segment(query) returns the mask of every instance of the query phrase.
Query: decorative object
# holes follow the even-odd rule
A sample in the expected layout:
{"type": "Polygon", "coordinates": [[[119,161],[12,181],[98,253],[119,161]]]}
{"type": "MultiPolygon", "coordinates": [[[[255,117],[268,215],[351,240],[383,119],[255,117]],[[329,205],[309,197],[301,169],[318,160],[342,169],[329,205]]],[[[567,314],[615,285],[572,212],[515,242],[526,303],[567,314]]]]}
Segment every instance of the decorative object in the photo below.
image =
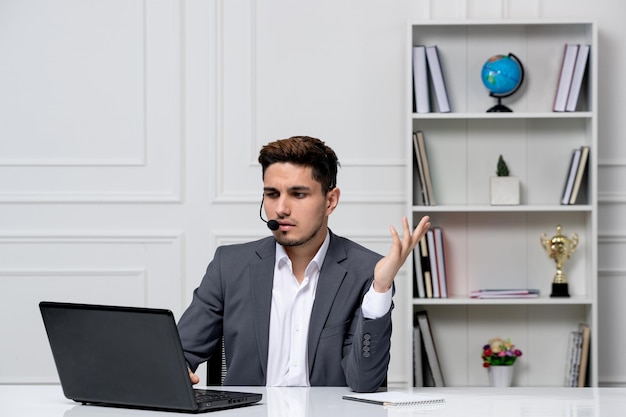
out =
{"type": "Polygon", "coordinates": [[[520,191],[519,178],[515,177],[509,176],[510,173],[507,165],[501,154],[498,160],[496,172],[497,176],[490,178],[490,201],[491,205],[518,205],[520,201],[520,191]]]}
{"type": "Polygon", "coordinates": [[[513,345],[510,339],[505,340],[500,337],[490,339],[483,348],[481,357],[483,361],[483,367],[487,368],[489,377],[490,386],[497,387],[509,387],[512,383],[514,365],[518,357],[522,356],[522,352],[513,345]]]}
{"type": "Polygon", "coordinates": [[[489,385],[492,387],[511,387],[512,383],[514,367],[513,365],[508,366],[504,365],[499,366],[492,366],[488,368],[489,385]]]}
{"type": "Polygon", "coordinates": [[[568,284],[566,275],[563,271],[563,267],[564,263],[577,248],[579,240],[578,233],[573,233],[569,239],[561,233],[561,225],[557,225],[557,234],[549,239],[544,232],[540,239],[542,245],[547,254],[556,262],[556,272],[553,278],[551,297],[569,297],[568,284]]]}
{"type": "Polygon", "coordinates": [[[502,98],[508,97],[518,91],[521,86],[524,79],[524,69],[522,63],[512,52],[507,55],[495,55],[489,58],[482,67],[481,78],[484,85],[489,91],[489,96],[497,98],[498,103],[486,111],[488,112],[512,112],[512,110],[506,106],[502,105],[502,98]]]}

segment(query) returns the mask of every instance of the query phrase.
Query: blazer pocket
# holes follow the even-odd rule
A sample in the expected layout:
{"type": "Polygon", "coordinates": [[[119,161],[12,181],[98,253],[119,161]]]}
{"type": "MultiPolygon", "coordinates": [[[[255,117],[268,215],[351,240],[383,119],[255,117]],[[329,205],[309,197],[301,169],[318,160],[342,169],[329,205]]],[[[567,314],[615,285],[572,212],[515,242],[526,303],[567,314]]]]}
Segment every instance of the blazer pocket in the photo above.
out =
{"type": "Polygon", "coordinates": [[[320,338],[321,339],[338,335],[344,335],[348,330],[350,326],[351,321],[349,320],[342,323],[330,326],[323,329],[321,333],[320,338]]]}

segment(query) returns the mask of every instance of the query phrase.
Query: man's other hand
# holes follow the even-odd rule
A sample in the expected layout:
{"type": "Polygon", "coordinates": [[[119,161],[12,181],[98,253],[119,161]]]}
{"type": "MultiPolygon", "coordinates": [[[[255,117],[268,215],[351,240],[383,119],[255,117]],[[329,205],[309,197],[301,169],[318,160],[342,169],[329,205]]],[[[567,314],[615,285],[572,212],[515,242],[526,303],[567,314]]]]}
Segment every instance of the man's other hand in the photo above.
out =
{"type": "Polygon", "coordinates": [[[200,378],[188,368],[188,371],[191,383],[192,383],[192,385],[198,384],[200,382],[200,378]]]}

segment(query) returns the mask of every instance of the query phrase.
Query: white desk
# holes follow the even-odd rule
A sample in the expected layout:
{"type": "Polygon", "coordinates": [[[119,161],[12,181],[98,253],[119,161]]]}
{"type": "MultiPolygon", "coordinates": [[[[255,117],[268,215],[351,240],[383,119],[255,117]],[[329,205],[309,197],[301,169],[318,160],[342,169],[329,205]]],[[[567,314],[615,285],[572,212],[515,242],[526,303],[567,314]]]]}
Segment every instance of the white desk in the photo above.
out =
{"type": "MultiPolygon", "coordinates": [[[[200,414],[209,417],[397,417],[424,416],[430,417],[449,416],[478,417],[618,417],[626,416],[626,388],[432,388],[420,389],[419,393],[438,393],[446,397],[446,405],[438,409],[425,411],[411,408],[402,409],[386,408],[382,406],[342,400],[341,396],[349,392],[348,388],[279,388],[237,387],[238,390],[263,393],[263,399],[258,405],[212,413],[200,414]]],[[[61,388],[55,385],[0,385],[0,417],[111,417],[175,416],[179,414],[174,413],[80,405],[64,398],[61,388]]]]}

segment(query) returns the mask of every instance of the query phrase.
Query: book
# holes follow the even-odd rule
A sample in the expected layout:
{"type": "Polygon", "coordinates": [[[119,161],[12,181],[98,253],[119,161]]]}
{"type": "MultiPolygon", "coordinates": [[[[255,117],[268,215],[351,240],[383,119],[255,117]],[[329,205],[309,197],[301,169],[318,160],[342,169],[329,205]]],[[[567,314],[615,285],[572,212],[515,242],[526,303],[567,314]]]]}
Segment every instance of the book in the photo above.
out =
{"type": "Polygon", "coordinates": [[[577,172],[581,154],[581,148],[574,150],[572,154],[564,188],[561,201],[561,205],[568,205],[572,194],[573,187],[577,172]]]}
{"type": "Polygon", "coordinates": [[[442,113],[446,113],[451,111],[446,85],[438,49],[436,45],[426,46],[426,54],[429,72],[437,105],[438,111],[442,113]]]}
{"type": "Polygon", "coordinates": [[[413,46],[413,77],[415,113],[427,113],[431,111],[430,106],[430,94],[429,90],[426,54],[426,48],[423,45],[413,46]]]}
{"type": "Polygon", "coordinates": [[[427,188],[425,180],[425,176],[423,163],[423,159],[420,152],[420,147],[419,147],[417,134],[415,131],[413,134],[413,143],[416,160],[417,169],[422,197],[422,201],[424,205],[430,205],[430,200],[428,195],[427,188]]]}
{"type": "Polygon", "coordinates": [[[431,276],[429,255],[426,235],[422,237],[419,243],[420,262],[423,276],[426,298],[433,298],[432,280],[431,276]]]}
{"type": "Polygon", "coordinates": [[[574,366],[576,353],[576,342],[578,335],[577,331],[570,331],[568,339],[568,345],[566,355],[566,369],[564,381],[564,387],[572,387],[573,385],[574,366]]]}
{"type": "Polygon", "coordinates": [[[421,250],[419,243],[416,247],[413,252],[414,263],[415,281],[415,289],[414,294],[419,298],[426,298],[426,292],[425,288],[424,275],[422,267],[421,250]]]}
{"type": "Polygon", "coordinates": [[[363,402],[391,407],[409,407],[432,406],[441,405],[445,404],[445,397],[438,395],[415,394],[396,391],[388,391],[386,392],[362,393],[355,393],[341,396],[343,399],[363,402]]]}
{"type": "Polygon", "coordinates": [[[576,111],[583,82],[584,76],[586,72],[588,60],[590,52],[590,45],[580,45],[577,54],[570,87],[565,108],[565,111],[576,111]]]}
{"type": "Polygon", "coordinates": [[[439,286],[440,294],[441,298],[448,298],[447,277],[446,261],[445,252],[445,246],[443,230],[440,226],[436,226],[431,229],[434,231],[434,238],[436,250],[437,264],[437,268],[439,279],[439,286]]]}
{"type": "Polygon", "coordinates": [[[416,317],[421,333],[421,339],[423,343],[429,370],[431,372],[435,387],[444,387],[445,384],[434,340],[427,311],[420,311],[416,313],[416,317]]]}
{"type": "Polygon", "coordinates": [[[423,364],[423,353],[421,337],[420,328],[416,325],[414,325],[413,330],[413,387],[424,387],[423,364]]]}
{"type": "Polygon", "coordinates": [[[429,204],[427,205],[436,205],[435,200],[432,183],[429,163],[427,154],[426,150],[425,139],[423,131],[416,131],[419,153],[421,159],[423,167],[424,173],[424,180],[426,185],[429,204]]]}
{"type": "Polygon", "coordinates": [[[440,290],[439,275],[438,271],[437,262],[436,246],[434,240],[434,232],[432,228],[427,231],[426,235],[428,251],[428,255],[430,263],[430,273],[432,282],[432,286],[433,298],[441,298],[440,290]]]}
{"type": "Polygon", "coordinates": [[[578,331],[580,332],[581,336],[581,348],[580,361],[578,374],[577,387],[585,387],[586,385],[587,370],[589,362],[588,360],[589,356],[590,338],[590,329],[588,325],[584,323],[580,323],[578,331]]]}
{"type": "Polygon", "coordinates": [[[565,44],[560,73],[553,107],[553,111],[557,112],[561,112],[565,111],[568,96],[572,80],[579,45],[575,44],[565,44]]]}
{"type": "Polygon", "coordinates": [[[414,313],[414,317],[413,321],[414,325],[413,330],[413,353],[414,377],[413,379],[415,387],[434,387],[435,385],[432,373],[428,364],[426,353],[418,322],[417,313],[414,313]]]}
{"type": "Polygon", "coordinates": [[[582,342],[582,333],[579,331],[575,331],[574,344],[574,352],[572,368],[572,372],[570,384],[571,387],[577,387],[578,378],[580,370],[580,365],[582,342]]]}
{"type": "Polygon", "coordinates": [[[581,146],[581,154],[578,165],[570,198],[569,204],[576,204],[576,202],[585,172],[586,172],[587,162],[589,155],[590,150],[589,146],[581,146]]]}

